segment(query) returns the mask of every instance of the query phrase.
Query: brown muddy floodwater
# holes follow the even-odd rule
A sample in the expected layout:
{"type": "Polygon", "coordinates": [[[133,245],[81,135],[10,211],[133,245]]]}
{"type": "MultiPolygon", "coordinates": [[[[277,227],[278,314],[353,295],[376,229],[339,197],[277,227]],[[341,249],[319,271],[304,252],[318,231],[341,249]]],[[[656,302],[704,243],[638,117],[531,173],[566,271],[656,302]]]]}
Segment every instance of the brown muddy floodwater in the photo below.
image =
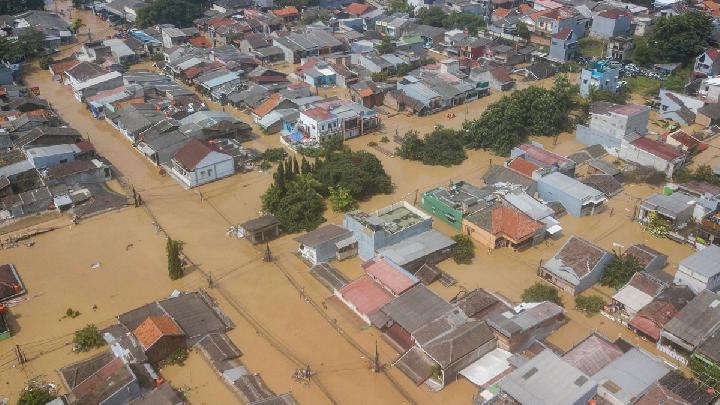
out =
{"type": "MultiPolygon", "coordinates": [[[[207,287],[210,274],[214,288],[207,289],[238,327],[228,334],[243,352],[242,362],[252,371],[260,374],[275,393],[292,392],[301,404],[339,403],[344,404],[467,404],[476,389],[462,379],[437,394],[416,386],[393,366],[384,374],[372,374],[368,357],[378,343],[381,361],[388,366],[398,356],[373,329],[364,326],[329,299],[330,293],[307,273],[307,269],[293,253],[296,246],[290,234],[270,243],[276,263],[262,262],[262,251],[241,240],[226,237],[227,226],[255,217],[260,210],[260,197],[272,179],[270,175],[256,172],[241,174],[201,187],[203,202],[195,191],[186,190],[162,175],[107,123],[95,119],[72,95],[70,90],[53,81],[48,72],[34,69],[26,76],[27,85],[40,86],[41,96],[49,100],[65,121],[90,139],[102,155],[109,159],[145,199],[147,209],[126,208],[36,237],[34,247],[20,247],[0,252],[3,262],[15,263],[28,288],[27,300],[12,308],[16,335],[0,344],[0,396],[15,400],[26,379],[39,375],[58,384],[57,368],[87,356],[73,353],[67,345],[74,330],[88,323],[107,324],[118,314],[171,293],[173,289],[190,290],[207,287]],[[199,266],[179,281],[170,281],[166,274],[164,236],[156,232],[150,212],[171,237],[184,241],[186,254],[199,266]],[[305,386],[292,381],[293,370],[308,364],[318,373],[315,383],[305,386]],[[24,348],[30,361],[21,367],[13,359],[15,344],[24,348]],[[61,318],[69,306],[82,312],[76,320],[61,318]],[[90,269],[95,262],[102,263],[99,269],[90,269]],[[306,302],[299,289],[315,304],[306,302]]],[[[456,288],[431,287],[445,298],[453,297],[461,288],[484,287],[517,301],[523,289],[536,281],[535,271],[540,259],[549,259],[570,234],[577,234],[611,250],[613,242],[627,246],[640,241],[669,255],[671,270],[691,249],[665,240],[650,239],[630,217],[637,200],[654,190],[644,186],[631,186],[610,201],[614,213],[576,219],[565,215],[561,220],[565,237],[522,252],[499,250],[489,253],[480,249],[473,265],[461,266],[448,261],[439,265],[460,281],[456,288]]],[[[377,196],[360,204],[363,210],[373,210],[403,199],[413,202],[421,191],[464,178],[476,182],[492,161],[499,164],[503,159],[483,151],[470,151],[468,160],[456,168],[431,167],[390,157],[367,147],[367,143],[414,128],[424,134],[437,124],[458,128],[465,117],[478,117],[489,103],[501,96],[496,94],[452,110],[457,118],[446,119],[447,112],[429,117],[385,116],[385,131],[347,142],[354,149],[367,149],[379,157],[396,186],[394,194],[377,196]]],[[[162,372],[174,386],[186,390],[191,403],[231,403],[236,399],[199,355],[194,352],[184,367],[172,367],[162,372]]],[[[628,331],[599,316],[587,318],[573,310],[572,298],[564,296],[570,322],[549,339],[565,349],[595,328],[612,337],[622,334],[635,339],[628,331]]],[[[566,133],[552,146],[552,140],[541,140],[550,148],[567,154],[581,147],[566,133]]],[[[106,24],[88,13],[80,14],[95,38],[111,33],[106,24]]],[[[337,264],[341,271],[354,278],[361,272],[358,258],[337,264]]],[[[259,148],[279,145],[278,136],[262,136],[252,144],[259,148]]],[[[451,228],[436,221],[436,228],[449,235],[454,234],[451,228]]],[[[327,212],[327,220],[338,223],[341,215],[327,212]]],[[[247,120],[248,116],[230,108],[233,113],[247,120]]],[[[78,45],[62,51],[70,55],[78,45]]]]}

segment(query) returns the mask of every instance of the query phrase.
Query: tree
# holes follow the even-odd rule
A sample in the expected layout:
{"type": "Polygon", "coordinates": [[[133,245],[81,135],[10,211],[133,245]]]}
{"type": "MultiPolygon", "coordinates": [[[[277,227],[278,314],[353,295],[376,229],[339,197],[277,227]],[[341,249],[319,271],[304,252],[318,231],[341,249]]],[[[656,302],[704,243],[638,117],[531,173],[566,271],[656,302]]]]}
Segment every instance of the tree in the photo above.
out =
{"type": "Polygon", "coordinates": [[[324,221],[323,214],[325,207],[322,197],[317,191],[322,185],[310,175],[299,175],[293,180],[287,183],[285,192],[281,190],[273,183],[261,197],[263,210],[271,213],[279,220],[284,231],[290,233],[313,230],[324,221]]]}
{"type": "Polygon", "coordinates": [[[51,56],[47,55],[42,57],[39,60],[39,67],[44,70],[48,69],[53,62],[54,62],[51,56]]]}
{"type": "Polygon", "coordinates": [[[526,23],[521,21],[519,21],[516,25],[516,31],[517,35],[527,40],[531,37],[531,33],[526,23]]]}
{"type": "Polygon", "coordinates": [[[426,165],[438,165],[449,166],[461,164],[467,157],[462,143],[460,134],[451,129],[439,127],[435,129],[423,139],[418,138],[417,132],[410,131],[404,136],[400,146],[397,150],[398,155],[409,160],[420,160],[426,165]]]}
{"type": "Polygon", "coordinates": [[[287,154],[286,150],[283,148],[268,148],[263,152],[262,157],[265,160],[271,162],[277,162],[282,160],[286,158],[287,154]]]}
{"type": "Polygon", "coordinates": [[[524,290],[521,296],[522,301],[528,303],[549,301],[561,306],[563,305],[557,289],[541,282],[537,282],[524,290]]]}
{"type": "Polygon", "coordinates": [[[173,24],[180,27],[186,27],[192,25],[192,22],[202,14],[203,10],[201,6],[198,2],[189,0],[154,0],[152,3],[138,10],[137,17],[135,22],[139,27],[144,28],[154,25],[161,24],[173,24]]]}
{"type": "Polygon", "coordinates": [[[559,75],[555,80],[555,86],[551,89],[546,89],[533,86],[504,96],[498,101],[489,105],[479,119],[463,122],[463,141],[466,147],[477,149],[488,149],[499,155],[507,155],[514,146],[526,140],[529,135],[552,136],[570,128],[573,124],[568,118],[569,114],[577,107],[575,100],[577,92],[577,86],[570,85],[566,75],[559,75]]]}
{"type": "Polygon", "coordinates": [[[52,401],[57,398],[55,391],[50,384],[42,384],[32,380],[25,389],[21,393],[18,399],[18,405],[44,405],[52,401]]]}
{"type": "Polygon", "coordinates": [[[595,102],[602,101],[609,102],[617,104],[626,104],[630,96],[628,92],[623,89],[619,90],[621,91],[614,92],[605,89],[601,89],[591,85],[588,99],[589,98],[591,102],[595,102]]]}
{"type": "Polygon", "coordinates": [[[575,297],[575,309],[576,309],[589,315],[599,313],[603,308],[605,304],[604,300],[602,297],[595,295],[579,295],[575,297]]]}
{"type": "Polygon", "coordinates": [[[82,19],[78,17],[79,18],[76,18],[71,22],[70,27],[73,32],[78,33],[81,27],[87,26],[83,23],[82,19]]]}
{"type": "Polygon", "coordinates": [[[601,277],[600,282],[602,285],[617,289],[627,284],[631,277],[637,272],[642,270],[642,267],[636,258],[630,255],[619,255],[615,253],[613,258],[606,267],[601,277]]]}
{"type": "Polygon", "coordinates": [[[18,37],[17,43],[22,51],[25,58],[32,58],[45,52],[45,35],[42,31],[32,28],[23,31],[18,37]]]}
{"type": "Polygon", "coordinates": [[[444,21],[446,17],[446,13],[439,7],[433,6],[431,7],[423,8],[418,12],[417,16],[421,24],[428,25],[436,27],[444,27],[444,21]]]}
{"type": "Polygon", "coordinates": [[[309,174],[312,172],[312,168],[310,164],[304,155],[302,158],[301,165],[301,172],[304,174],[309,174]]]}
{"type": "Polygon", "coordinates": [[[166,244],[166,249],[168,264],[168,273],[171,280],[177,280],[183,276],[183,266],[181,256],[183,241],[174,240],[168,237],[166,244]]]}
{"type": "Polygon", "coordinates": [[[443,21],[443,27],[450,29],[467,29],[470,34],[475,35],[481,27],[485,26],[484,18],[481,15],[467,12],[459,12],[453,11],[446,15],[443,21]]]}
{"type": "Polygon", "coordinates": [[[75,350],[81,352],[85,352],[97,347],[103,346],[105,343],[97,328],[94,324],[89,324],[83,328],[75,331],[73,342],[75,350]]]}
{"type": "Polygon", "coordinates": [[[387,10],[387,14],[402,13],[412,14],[414,9],[410,6],[406,0],[391,0],[387,10]]]}
{"type": "Polygon", "coordinates": [[[390,177],[385,171],[381,163],[375,155],[364,151],[343,151],[332,154],[322,162],[321,166],[314,171],[313,177],[321,183],[321,194],[327,195],[331,187],[342,186],[348,190],[354,199],[363,199],[379,193],[390,193],[393,189],[390,177]]]}
{"type": "Polygon", "coordinates": [[[685,62],[703,52],[711,45],[713,26],[711,18],[707,15],[696,12],[691,12],[679,15],[659,18],[652,27],[649,37],[649,43],[660,51],[661,55],[670,62],[685,62]]]}
{"type": "Polygon", "coordinates": [[[472,240],[469,235],[463,234],[456,234],[451,238],[456,242],[452,249],[453,260],[459,264],[471,264],[473,259],[475,256],[475,246],[472,240]]]}
{"type": "Polygon", "coordinates": [[[333,212],[347,212],[357,208],[357,203],[350,193],[348,189],[342,186],[335,187],[329,187],[329,198],[333,212]]]}
{"type": "Polygon", "coordinates": [[[387,36],[383,36],[381,40],[381,43],[376,47],[377,51],[381,54],[391,53],[393,52],[395,48],[395,44],[391,39],[391,38],[387,36]]]}
{"type": "Polygon", "coordinates": [[[671,230],[671,224],[669,220],[662,217],[657,212],[653,211],[648,214],[648,220],[645,226],[646,231],[653,236],[658,238],[662,238],[666,237],[671,230]]]}

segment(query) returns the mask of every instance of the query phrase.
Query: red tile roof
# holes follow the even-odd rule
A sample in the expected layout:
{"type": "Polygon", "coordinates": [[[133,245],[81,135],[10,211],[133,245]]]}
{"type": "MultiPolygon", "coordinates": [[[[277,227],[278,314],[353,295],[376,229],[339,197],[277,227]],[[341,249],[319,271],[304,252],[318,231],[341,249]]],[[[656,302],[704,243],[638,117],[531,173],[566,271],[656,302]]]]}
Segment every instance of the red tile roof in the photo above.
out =
{"type": "Polygon", "coordinates": [[[669,135],[670,137],[687,148],[698,147],[700,143],[700,141],[688,134],[681,130],[678,130],[669,135]]]}
{"type": "Polygon", "coordinates": [[[557,39],[566,40],[571,37],[572,32],[573,32],[571,28],[565,28],[553,35],[553,38],[557,39]]]}
{"type": "Polygon", "coordinates": [[[708,48],[706,51],[706,53],[711,60],[716,61],[719,59],[720,59],[720,50],[716,48],[708,48]]]}
{"type": "Polygon", "coordinates": [[[519,11],[523,14],[527,14],[533,10],[533,8],[527,4],[523,3],[518,7],[519,11]]]}
{"type": "Polygon", "coordinates": [[[69,60],[58,62],[51,64],[50,68],[54,74],[58,75],[62,75],[65,71],[70,69],[78,65],[81,62],[75,59],[71,59],[73,60],[69,60]]]}
{"type": "Polygon", "coordinates": [[[493,16],[500,17],[505,17],[509,15],[511,11],[510,9],[498,8],[492,12],[493,16]]]}
{"type": "Polygon", "coordinates": [[[180,149],[176,153],[173,157],[174,160],[182,166],[185,170],[194,171],[199,163],[209,154],[214,151],[218,151],[214,147],[204,142],[197,139],[193,139],[180,149]]]}
{"type": "Polygon", "coordinates": [[[209,40],[204,36],[196,36],[198,37],[193,37],[188,40],[189,43],[198,48],[210,48],[211,44],[209,40]]]}
{"type": "Polygon", "coordinates": [[[499,66],[495,68],[490,70],[491,75],[497,80],[501,81],[502,82],[508,82],[513,80],[508,71],[504,66],[499,66]]]}
{"type": "Polygon", "coordinates": [[[532,144],[523,144],[518,147],[526,152],[527,156],[532,159],[543,163],[547,165],[570,163],[570,160],[562,156],[542,148],[536,146],[532,144]]]}
{"type": "Polygon", "coordinates": [[[362,264],[362,266],[366,273],[388,289],[395,295],[399,295],[407,290],[419,282],[417,278],[413,276],[399,266],[387,259],[372,259],[362,264]]]}
{"type": "Polygon", "coordinates": [[[184,333],[173,319],[168,316],[150,316],[143,321],[133,332],[139,343],[140,343],[146,351],[163,336],[182,336],[184,333]]]}
{"type": "Polygon", "coordinates": [[[351,3],[351,4],[345,7],[345,11],[349,14],[356,16],[359,16],[364,14],[375,9],[374,7],[368,4],[355,3],[351,3]]]}
{"type": "Polygon", "coordinates": [[[323,121],[331,119],[333,116],[325,109],[321,107],[316,107],[300,112],[303,114],[317,121],[323,121]]]}
{"type": "Polygon", "coordinates": [[[87,140],[83,140],[83,141],[78,142],[75,144],[81,152],[86,152],[93,151],[95,150],[94,146],[91,142],[87,140]]]}
{"type": "Polygon", "coordinates": [[[683,152],[669,145],[661,143],[645,137],[641,137],[631,143],[632,145],[653,155],[661,158],[667,161],[671,161],[684,155],[683,152]]]}
{"type": "Polygon", "coordinates": [[[270,112],[278,105],[282,98],[282,96],[278,93],[274,93],[254,109],[251,112],[261,118],[270,112]]]}
{"type": "Polygon", "coordinates": [[[367,316],[371,315],[376,312],[386,304],[390,302],[393,298],[391,294],[386,291],[376,283],[367,275],[363,275],[343,287],[340,291],[340,293],[344,300],[354,306],[357,311],[367,316]]]}
{"type": "Polygon", "coordinates": [[[272,13],[279,17],[283,17],[299,15],[299,13],[298,9],[294,6],[288,6],[286,7],[281,9],[273,10],[272,13]]]}
{"type": "Polygon", "coordinates": [[[492,215],[492,233],[496,235],[502,234],[517,243],[533,235],[535,231],[542,227],[542,224],[534,220],[519,210],[505,206],[501,206],[493,210],[492,215]]]}
{"type": "Polygon", "coordinates": [[[532,173],[536,170],[540,168],[540,167],[529,161],[521,157],[519,157],[514,159],[508,164],[508,168],[513,170],[530,178],[532,178],[532,173]]]}

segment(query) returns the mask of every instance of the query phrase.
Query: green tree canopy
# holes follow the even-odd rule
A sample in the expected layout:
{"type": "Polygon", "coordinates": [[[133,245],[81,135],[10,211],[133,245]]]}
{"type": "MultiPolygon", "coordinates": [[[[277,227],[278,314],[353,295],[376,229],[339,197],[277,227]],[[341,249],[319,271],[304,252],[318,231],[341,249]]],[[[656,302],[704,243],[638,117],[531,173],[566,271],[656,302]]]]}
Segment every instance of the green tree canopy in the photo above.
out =
{"type": "Polygon", "coordinates": [[[595,295],[577,295],[575,298],[575,307],[576,309],[589,315],[598,313],[604,308],[605,302],[603,298],[599,296],[595,295]]]}
{"type": "Polygon", "coordinates": [[[464,142],[467,147],[477,149],[489,149],[499,155],[507,155],[514,146],[526,140],[529,135],[535,135],[548,136],[555,135],[571,127],[572,123],[568,116],[576,106],[574,98],[578,88],[569,84],[566,76],[561,75],[556,78],[554,88],[546,89],[533,86],[523,90],[519,90],[504,96],[498,101],[489,105],[480,118],[470,121],[466,121],[463,125],[464,142]]]}
{"type": "Polygon", "coordinates": [[[713,29],[712,21],[709,16],[695,11],[679,15],[659,18],[652,27],[646,39],[636,39],[636,46],[631,57],[635,62],[644,65],[663,62],[671,62],[690,63],[692,58],[698,55],[711,45],[713,29]]]}
{"type": "Polygon", "coordinates": [[[357,202],[352,196],[349,190],[341,185],[336,187],[329,187],[329,198],[331,205],[332,210],[335,212],[347,212],[357,208],[357,202]]]}
{"type": "Polygon", "coordinates": [[[21,393],[18,399],[18,405],[44,405],[56,398],[55,391],[47,384],[42,384],[35,382],[31,382],[21,393]]]}
{"type": "Polygon", "coordinates": [[[325,221],[323,214],[325,206],[322,196],[316,191],[321,187],[320,183],[311,176],[302,174],[285,184],[285,190],[281,190],[275,183],[271,185],[261,198],[263,210],[271,213],[279,220],[284,231],[290,233],[313,230],[325,221]]]}
{"type": "Polygon", "coordinates": [[[397,150],[398,155],[406,159],[413,160],[420,160],[423,164],[430,165],[438,165],[449,166],[461,164],[467,157],[462,142],[461,136],[457,131],[447,128],[438,127],[430,133],[423,139],[420,139],[416,131],[410,131],[406,133],[400,145],[397,150]]]}
{"type": "Polygon", "coordinates": [[[173,24],[179,27],[186,27],[192,25],[192,22],[202,14],[203,9],[199,2],[190,0],[155,0],[147,6],[139,9],[137,13],[136,24],[142,28],[158,24],[173,24]]]}
{"type": "Polygon", "coordinates": [[[627,284],[627,283],[634,274],[642,269],[641,265],[635,257],[630,255],[619,255],[615,252],[613,259],[606,267],[600,280],[600,284],[616,289],[618,289],[627,284]]]}
{"type": "Polygon", "coordinates": [[[470,236],[465,234],[455,234],[452,238],[456,243],[452,249],[453,260],[459,264],[471,264],[473,259],[475,256],[475,246],[470,236]]]}
{"type": "Polygon", "coordinates": [[[97,328],[94,324],[90,324],[75,332],[73,341],[75,349],[80,352],[85,352],[97,347],[103,346],[105,343],[97,328]]]}
{"type": "Polygon", "coordinates": [[[528,303],[549,301],[561,306],[563,305],[561,297],[560,297],[557,289],[541,282],[537,282],[524,290],[521,296],[522,301],[528,303]]]}
{"type": "Polygon", "coordinates": [[[183,241],[174,240],[168,237],[166,244],[166,251],[168,266],[168,274],[171,280],[177,280],[183,276],[183,268],[181,256],[183,241]]]}
{"type": "Polygon", "coordinates": [[[375,155],[364,151],[341,151],[329,155],[313,173],[313,177],[322,184],[322,194],[328,194],[330,187],[341,186],[348,190],[355,199],[362,199],[380,193],[390,193],[393,188],[391,180],[385,171],[381,163],[375,155]]]}

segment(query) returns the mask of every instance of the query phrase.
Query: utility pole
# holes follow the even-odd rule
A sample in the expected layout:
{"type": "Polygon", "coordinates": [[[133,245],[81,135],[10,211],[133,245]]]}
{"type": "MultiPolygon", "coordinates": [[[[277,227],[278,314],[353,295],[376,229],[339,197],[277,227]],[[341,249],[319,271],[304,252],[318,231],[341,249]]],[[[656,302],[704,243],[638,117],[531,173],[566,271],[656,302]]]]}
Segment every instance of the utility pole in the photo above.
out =
{"type": "Polygon", "coordinates": [[[375,353],[373,361],[373,372],[375,373],[379,373],[380,371],[379,352],[378,353],[377,341],[375,341],[375,353]]]}
{"type": "Polygon", "coordinates": [[[264,260],[266,262],[272,262],[273,260],[273,259],[269,245],[269,242],[266,242],[266,250],[263,261],[264,260]]]}
{"type": "Polygon", "coordinates": [[[22,351],[22,350],[19,345],[15,345],[16,357],[19,364],[21,364],[21,365],[26,363],[26,359],[24,354],[22,351]]]}

